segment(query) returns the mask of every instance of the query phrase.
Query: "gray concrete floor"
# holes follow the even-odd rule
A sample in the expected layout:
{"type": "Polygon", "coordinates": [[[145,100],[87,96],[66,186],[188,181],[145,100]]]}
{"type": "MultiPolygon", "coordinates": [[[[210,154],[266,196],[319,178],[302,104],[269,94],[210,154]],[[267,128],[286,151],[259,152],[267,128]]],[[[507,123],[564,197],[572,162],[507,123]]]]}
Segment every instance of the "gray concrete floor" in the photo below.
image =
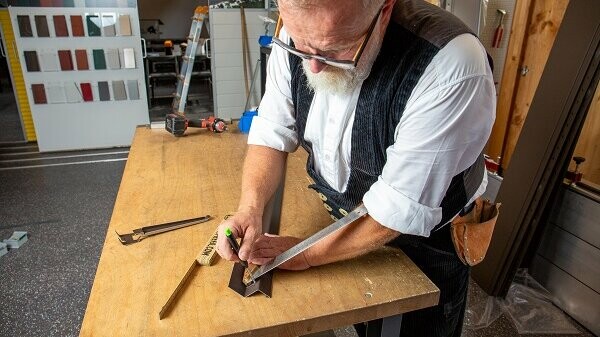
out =
{"type": "Polygon", "coordinates": [[[79,331],[118,188],[125,162],[39,168],[8,171],[0,171],[0,239],[9,238],[13,231],[27,231],[30,239],[21,248],[9,251],[7,255],[0,257],[0,336],[77,336],[79,331]]]}
{"type": "MultiPolygon", "coordinates": [[[[22,247],[0,258],[0,336],[77,336],[80,328],[112,210],[124,168],[125,161],[93,164],[0,171],[0,239],[8,238],[15,229],[29,232],[29,241],[22,247]]],[[[463,336],[469,337],[492,336],[516,336],[517,332],[510,320],[504,315],[487,328],[475,331],[464,331],[463,336]]],[[[357,335],[352,326],[314,335],[322,336],[352,337],[357,335]]],[[[469,296],[470,304],[483,299],[487,295],[472,281],[469,296]]],[[[578,325],[581,332],[580,336],[593,336],[578,325]]],[[[527,335],[537,337],[566,335],[527,335]]]]}

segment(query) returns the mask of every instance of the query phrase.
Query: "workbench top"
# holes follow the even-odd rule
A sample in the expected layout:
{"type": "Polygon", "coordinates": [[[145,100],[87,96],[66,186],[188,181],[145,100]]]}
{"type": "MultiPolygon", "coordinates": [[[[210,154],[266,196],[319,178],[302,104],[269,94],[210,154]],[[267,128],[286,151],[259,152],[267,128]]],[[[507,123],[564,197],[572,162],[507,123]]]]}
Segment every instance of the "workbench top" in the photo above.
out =
{"type": "MultiPolygon", "coordinates": [[[[176,138],[165,131],[139,127],[136,132],[118,194],[80,333],[86,336],[297,336],[436,305],[440,290],[399,250],[384,248],[360,258],[298,272],[274,271],[272,299],[258,294],[245,299],[227,287],[233,264],[219,258],[211,267],[199,266],[166,318],[159,320],[158,313],[223,217],[236,210],[240,193],[242,167],[247,137],[234,131],[218,134],[196,129],[188,130],[185,137],[176,138]],[[151,237],[130,246],[123,246],[114,232],[125,233],[139,227],[201,216],[211,214],[215,220],[151,237]]],[[[300,150],[289,156],[283,203],[280,234],[307,237],[332,222],[316,193],[308,188],[310,180],[305,170],[306,153],[300,150]]]]}

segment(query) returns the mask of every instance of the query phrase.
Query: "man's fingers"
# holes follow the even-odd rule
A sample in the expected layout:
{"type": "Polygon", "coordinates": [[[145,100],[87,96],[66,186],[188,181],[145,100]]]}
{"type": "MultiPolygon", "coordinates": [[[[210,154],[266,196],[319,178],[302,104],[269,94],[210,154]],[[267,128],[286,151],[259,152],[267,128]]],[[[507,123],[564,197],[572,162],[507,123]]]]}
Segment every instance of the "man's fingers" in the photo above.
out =
{"type": "Polygon", "coordinates": [[[256,265],[264,265],[272,261],[274,259],[272,258],[262,257],[264,258],[252,258],[249,262],[256,265]]]}
{"type": "Polygon", "coordinates": [[[224,233],[226,228],[230,228],[234,232],[235,227],[231,222],[227,221],[220,224],[218,228],[217,251],[220,256],[225,259],[231,261],[239,261],[238,257],[232,249],[224,233]]]}
{"type": "Polygon", "coordinates": [[[249,257],[252,250],[252,248],[256,239],[257,235],[260,235],[254,229],[254,228],[249,227],[246,231],[245,235],[240,248],[239,254],[239,258],[244,261],[247,261],[249,257]]]}
{"type": "Polygon", "coordinates": [[[266,248],[255,249],[251,252],[250,257],[250,262],[254,262],[253,261],[252,259],[257,258],[273,258],[280,254],[282,250],[275,247],[264,247],[266,248]]]}

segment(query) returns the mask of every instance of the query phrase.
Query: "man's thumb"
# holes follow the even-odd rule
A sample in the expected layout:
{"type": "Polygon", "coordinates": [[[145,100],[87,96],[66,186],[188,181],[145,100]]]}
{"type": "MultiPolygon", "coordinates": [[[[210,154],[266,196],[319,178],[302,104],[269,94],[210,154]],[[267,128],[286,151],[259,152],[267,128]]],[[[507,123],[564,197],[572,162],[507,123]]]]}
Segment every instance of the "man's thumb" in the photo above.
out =
{"type": "Polygon", "coordinates": [[[242,243],[240,247],[239,256],[240,260],[246,261],[249,257],[252,247],[253,244],[256,239],[256,233],[254,230],[248,229],[245,234],[242,243]]]}

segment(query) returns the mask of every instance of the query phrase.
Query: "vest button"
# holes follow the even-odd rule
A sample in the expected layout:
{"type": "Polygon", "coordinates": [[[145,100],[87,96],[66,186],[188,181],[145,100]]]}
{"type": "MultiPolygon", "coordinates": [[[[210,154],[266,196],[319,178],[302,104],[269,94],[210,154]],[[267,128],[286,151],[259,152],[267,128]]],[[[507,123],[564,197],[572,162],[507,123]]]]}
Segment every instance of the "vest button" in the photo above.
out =
{"type": "Polygon", "coordinates": [[[322,193],[318,193],[319,196],[321,200],[326,201],[327,201],[327,197],[322,193]]]}
{"type": "Polygon", "coordinates": [[[331,215],[329,216],[333,219],[331,220],[338,221],[339,219],[333,215],[331,215]]]}
{"type": "Polygon", "coordinates": [[[348,214],[349,213],[345,210],[341,208],[339,210],[340,214],[344,215],[342,216],[347,216],[348,214]]]}
{"type": "Polygon", "coordinates": [[[332,211],[332,207],[325,203],[323,203],[324,208],[328,211],[330,212],[332,211]]]}

